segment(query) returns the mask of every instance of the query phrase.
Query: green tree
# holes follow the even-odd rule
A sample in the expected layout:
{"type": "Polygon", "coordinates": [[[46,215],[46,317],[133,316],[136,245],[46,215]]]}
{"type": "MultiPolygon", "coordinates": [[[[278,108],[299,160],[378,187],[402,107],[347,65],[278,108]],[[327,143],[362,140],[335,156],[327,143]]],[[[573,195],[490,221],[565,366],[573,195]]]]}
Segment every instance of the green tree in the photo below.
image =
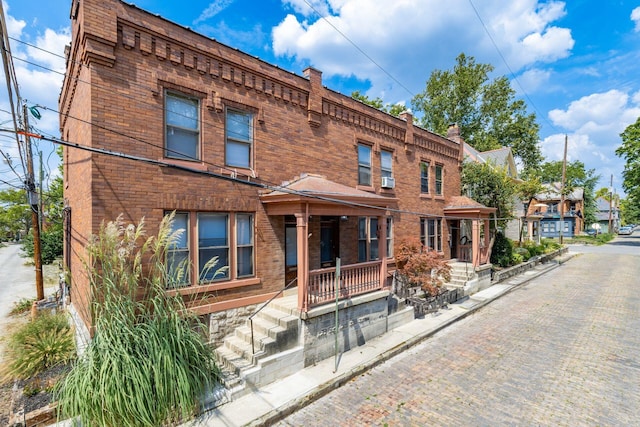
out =
{"type": "Polygon", "coordinates": [[[640,223],[640,200],[636,200],[632,195],[627,198],[621,200],[620,209],[621,207],[621,218],[622,224],[636,224],[640,223]]]}
{"type": "Polygon", "coordinates": [[[405,105],[398,103],[394,104],[386,103],[379,97],[372,99],[358,91],[354,91],[351,95],[352,98],[378,109],[389,114],[397,117],[403,112],[407,109],[405,105]]]}
{"type": "Polygon", "coordinates": [[[488,163],[465,162],[463,166],[461,178],[462,192],[483,205],[496,208],[496,215],[498,219],[498,226],[503,227],[508,220],[513,217],[514,197],[516,188],[513,180],[503,169],[494,167],[488,163]]]}
{"type": "Polygon", "coordinates": [[[626,203],[628,212],[637,212],[640,208],[640,116],[635,123],[628,126],[620,135],[622,139],[622,145],[616,149],[616,155],[625,159],[625,166],[623,172],[623,188],[628,196],[626,203]]]}
{"type": "Polygon", "coordinates": [[[0,229],[2,234],[2,238],[13,238],[19,233],[23,233],[29,230],[31,222],[31,212],[30,207],[27,203],[26,192],[24,189],[7,189],[0,192],[0,229]]]}
{"type": "MultiPolygon", "coordinates": [[[[49,264],[62,255],[63,251],[63,210],[64,206],[63,197],[63,191],[62,164],[58,167],[59,173],[50,183],[48,188],[42,193],[43,203],[43,228],[41,231],[41,253],[43,263],[49,264]]],[[[23,249],[28,256],[34,256],[33,236],[30,232],[23,241],[23,249]]],[[[62,151],[60,146],[57,151],[58,155],[62,158],[62,151]]]]}
{"type": "Polygon", "coordinates": [[[427,80],[425,91],[413,97],[412,104],[415,113],[422,113],[421,126],[440,134],[446,134],[448,126],[453,123],[457,123],[466,142],[481,152],[507,146],[512,148],[514,156],[522,162],[525,170],[536,167],[543,159],[538,145],[539,139],[539,128],[535,114],[527,114],[525,102],[515,99],[515,92],[511,87],[508,79],[503,76],[490,81],[489,74],[495,69],[490,64],[478,64],[473,57],[468,57],[462,53],[456,59],[456,64],[452,71],[435,70],[427,80]]]}

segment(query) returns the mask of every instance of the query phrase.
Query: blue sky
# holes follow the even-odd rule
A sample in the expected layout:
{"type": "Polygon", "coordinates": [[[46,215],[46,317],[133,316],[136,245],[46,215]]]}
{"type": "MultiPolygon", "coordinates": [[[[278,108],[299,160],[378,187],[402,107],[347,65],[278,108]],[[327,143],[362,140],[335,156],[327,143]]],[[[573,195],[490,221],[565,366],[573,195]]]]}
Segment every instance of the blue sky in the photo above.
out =
{"type": "MultiPolygon", "coordinates": [[[[547,160],[561,160],[565,133],[569,140],[568,160],[579,160],[602,176],[599,186],[608,186],[611,174],[616,191],[621,193],[623,161],[613,153],[620,142],[619,134],[640,115],[640,2],[621,0],[580,0],[564,1],[507,0],[398,0],[391,2],[371,0],[193,0],[186,2],[151,0],[132,0],[134,5],[298,74],[309,64],[322,71],[325,86],[348,95],[355,89],[391,103],[402,102],[409,106],[412,96],[422,91],[432,70],[452,68],[458,55],[463,52],[495,67],[494,77],[505,75],[511,79],[513,87],[537,116],[541,127],[540,146],[547,160]]],[[[37,104],[54,110],[41,109],[42,118],[33,124],[46,133],[57,135],[57,103],[64,66],[64,45],[69,42],[69,18],[70,0],[9,0],[4,2],[10,35],[12,51],[22,96],[32,105],[37,104]]],[[[44,169],[55,174],[55,156],[50,156],[51,147],[42,142],[38,147],[50,161],[44,169]]],[[[1,136],[0,148],[16,159],[15,141],[1,136]]],[[[8,168],[4,162],[0,168],[0,177],[15,185],[17,177],[7,177],[8,168]]],[[[8,109],[6,88],[0,89],[0,110],[8,109]]],[[[11,116],[0,111],[0,122],[5,123],[11,116]]]]}

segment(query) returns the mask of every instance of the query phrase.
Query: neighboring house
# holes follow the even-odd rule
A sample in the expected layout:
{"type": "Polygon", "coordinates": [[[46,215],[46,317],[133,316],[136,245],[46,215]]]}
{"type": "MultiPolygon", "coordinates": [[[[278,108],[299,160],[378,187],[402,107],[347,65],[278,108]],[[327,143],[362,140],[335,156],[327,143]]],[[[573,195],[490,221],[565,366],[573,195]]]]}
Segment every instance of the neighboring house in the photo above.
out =
{"type": "MultiPolygon", "coordinates": [[[[596,212],[595,214],[597,223],[599,226],[598,233],[616,233],[620,226],[620,214],[618,206],[616,206],[615,199],[611,205],[606,198],[600,197],[596,199],[596,212]]],[[[586,227],[591,228],[593,224],[587,224],[586,227]]]]}
{"type": "Polygon", "coordinates": [[[583,188],[576,188],[564,197],[564,209],[561,209],[561,183],[553,183],[551,184],[544,184],[545,190],[536,196],[527,207],[527,215],[541,215],[540,232],[541,237],[550,238],[559,238],[561,233],[563,237],[572,237],[581,233],[584,228],[583,212],[584,208],[584,192],[583,188]],[[560,221],[562,212],[564,221],[560,221]]]}
{"type": "MultiPolygon", "coordinates": [[[[513,204],[514,208],[512,213],[513,219],[508,220],[504,229],[505,236],[512,240],[519,241],[521,237],[531,240],[539,241],[539,219],[535,216],[527,216],[524,207],[523,201],[519,197],[514,196],[513,204]]],[[[479,151],[465,143],[464,148],[465,161],[473,161],[479,163],[488,164],[495,168],[506,171],[507,175],[515,181],[519,181],[517,169],[511,147],[502,147],[498,149],[482,152],[479,151]]]]}
{"type": "MultiPolygon", "coordinates": [[[[72,305],[84,325],[91,326],[90,289],[82,265],[86,244],[102,223],[123,215],[124,221],[137,222],[144,217],[150,235],[156,232],[163,215],[176,211],[175,228],[187,230],[169,255],[169,261],[189,260],[191,267],[187,280],[167,290],[184,296],[209,327],[211,341],[217,346],[230,337],[260,305],[279,295],[289,285],[296,296],[295,304],[275,326],[261,329],[270,336],[284,327],[298,328],[285,334],[295,360],[277,365],[292,371],[332,355],[337,331],[343,352],[393,327],[414,312],[390,304],[391,273],[394,268],[394,242],[413,236],[448,259],[463,258],[479,270],[488,266],[488,231],[490,209],[460,199],[460,169],[463,153],[458,127],[452,127],[447,138],[415,126],[410,113],[394,117],[323,86],[321,71],[309,67],[299,76],[119,0],[73,0],[72,5],[72,44],[67,53],[67,69],[59,102],[62,138],[75,146],[66,146],[63,153],[66,218],[65,262],[69,271],[72,305]],[[335,276],[338,258],[342,267],[340,331],[334,330],[335,276]],[[204,265],[213,255],[229,270],[214,278],[204,265]]],[[[274,351],[261,347],[264,354],[274,351]]]]}

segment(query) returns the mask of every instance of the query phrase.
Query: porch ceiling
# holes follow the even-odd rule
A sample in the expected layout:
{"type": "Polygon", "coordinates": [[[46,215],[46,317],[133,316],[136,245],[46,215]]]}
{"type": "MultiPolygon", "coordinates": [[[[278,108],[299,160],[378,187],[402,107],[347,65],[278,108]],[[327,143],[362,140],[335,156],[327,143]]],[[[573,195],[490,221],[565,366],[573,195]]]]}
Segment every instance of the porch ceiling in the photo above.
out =
{"type": "Polygon", "coordinates": [[[362,215],[379,216],[385,214],[380,212],[380,208],[396,208],[398,200],[392,197],[387,197],[361,190],[328,180],[323,176],[311,174],[302,174],[300,177],[283,185],[281,190],[273,190],[260,196],[261,201],[264,205],[268,215],[282,215],[306,212],[317,215],[362,215]]]}
{"type": "Polygon", "coordinates": [[[444,209],[445,216],[453,216],[465,218],[487,218],[492,214],[496,212],[496,208],[488,207],[466,196],[453,196],[450,202],[444,209]]]}

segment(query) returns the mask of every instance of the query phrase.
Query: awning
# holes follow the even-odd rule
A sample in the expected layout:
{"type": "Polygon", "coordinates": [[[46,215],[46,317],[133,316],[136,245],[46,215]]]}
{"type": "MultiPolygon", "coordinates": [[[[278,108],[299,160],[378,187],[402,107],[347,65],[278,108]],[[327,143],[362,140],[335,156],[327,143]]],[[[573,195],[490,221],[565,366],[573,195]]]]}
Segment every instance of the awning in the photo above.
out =
{"type": "Polygon", "coordinates": [[[285,183],[277,189],[264,193],[259,197],[264,205],[268,215],[287,215],[306,212],[312,215],[343,216],[341,215],[380,216],[385,215],[384,210],[397,208],[398,201],[396,198],[383,196],[374,193],[361,190],[331,181],[322,176],[313,174],[303,174],[293,180],[285,183]]]}

